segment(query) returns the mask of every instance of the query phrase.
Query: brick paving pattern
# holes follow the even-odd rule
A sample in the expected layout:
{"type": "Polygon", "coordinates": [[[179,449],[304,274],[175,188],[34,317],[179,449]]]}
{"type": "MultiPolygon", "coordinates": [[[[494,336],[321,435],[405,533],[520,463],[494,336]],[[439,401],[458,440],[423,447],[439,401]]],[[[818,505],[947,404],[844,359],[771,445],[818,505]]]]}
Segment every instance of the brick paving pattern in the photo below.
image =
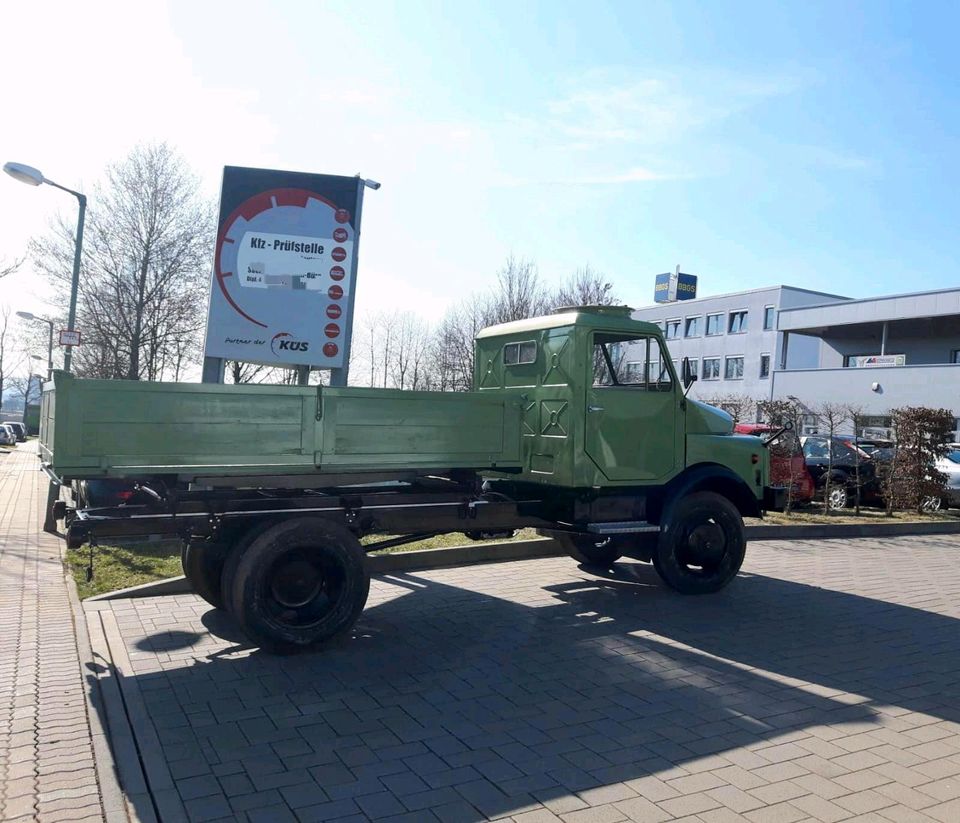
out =
{"type": "Polygon", "coordinates": [[[148,774],[154,757],[160,788],[190,820],[309,821],[465,821],[510,818],[518,823],[650,821],[933,821],[960,822],[960,537],[752,543],[742,576],[720,595],[687,599],[661,587],[649,566],[628,561],[597,575],[564,558],[380,576],[353,638],[321,652],[278,659],[247,647],[229,618],[192,596],[115,601],[88,616],[114,626],[125,694],[136,694],[145,715],[134,724],[148,774]]]}
{"type": "Polygon", "coordinates": [[[38,470],[34,444],[22,444],[18,450],[0,456],[0,821],[96,821],[104,818],[97,778],[87,712],[86,686],[78,654],[74,622],[60,555],[62,541],[41,531],[42,509],[46,499],[47,480],[38,470]]]}

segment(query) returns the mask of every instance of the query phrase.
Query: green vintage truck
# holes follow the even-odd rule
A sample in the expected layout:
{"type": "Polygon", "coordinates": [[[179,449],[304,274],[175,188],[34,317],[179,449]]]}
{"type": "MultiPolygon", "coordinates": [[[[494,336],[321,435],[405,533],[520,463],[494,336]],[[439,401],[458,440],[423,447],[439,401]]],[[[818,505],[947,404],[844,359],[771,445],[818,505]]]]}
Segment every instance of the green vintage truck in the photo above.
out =
{"type": "Polygon", "coordinates": [[[232,611],[251,639],[270,650],[287,651],[321,643],[349,630],[364,607],[370,583],[365,553],[455,530],[476,537],[532,526],[555,538],[582,564],[608,566],[623,556],[651,562],[664,582],[681,593],[714,593],[736,576],[746,551],[742,516],[757,516],[776,505],[776,490],[768,488],[769,456],[758,438],[735,435],[728,414],[685,397],[693,376],[685,361],[678,377],[658,327],[633,320],[627,307],[580,307],[484,329],[476,338],[474,391],[463,393],[397,391],[387,389],[155,383],[77,379],[60,372],[43,389],[40,447],[44,468],[57,482],[79,490],[103,481],[124,482],[134,492],[123,504],[99,507],[81,494],[81,505],[56,504],[71,545],[149,534],[180,536],[184,541],[183,568],[195,591],[214,606],[232,611]],[[359,538],[374,534],[386,537],[362,546],[359,538]]]}

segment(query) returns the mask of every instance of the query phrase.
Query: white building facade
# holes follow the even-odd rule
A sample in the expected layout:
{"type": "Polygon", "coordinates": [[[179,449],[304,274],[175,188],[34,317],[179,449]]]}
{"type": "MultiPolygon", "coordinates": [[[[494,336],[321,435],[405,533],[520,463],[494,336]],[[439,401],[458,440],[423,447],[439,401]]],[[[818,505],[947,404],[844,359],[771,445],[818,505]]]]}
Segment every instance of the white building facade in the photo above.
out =
{"type": "MultiPolygon", "coordinates": [[[[954,413],[955,440],[960,443],[960,288],[860,299],[856,299],[782,285],[760,289],[656,305],[635,310],[633,318],[657,324],[664,332],[677,372],[683,357],[689,357],[699,378],[690,395],[705,400],[741,396],[756,401],[794,398],[811,411],[824,402],[840,403],[862,411],[861,428],[881,429],[890,427],[890,409],[912,405],[945,408],[954,413]]],[[[805,424],[812,430],[817,426],[812,415],[805,424]]]]}

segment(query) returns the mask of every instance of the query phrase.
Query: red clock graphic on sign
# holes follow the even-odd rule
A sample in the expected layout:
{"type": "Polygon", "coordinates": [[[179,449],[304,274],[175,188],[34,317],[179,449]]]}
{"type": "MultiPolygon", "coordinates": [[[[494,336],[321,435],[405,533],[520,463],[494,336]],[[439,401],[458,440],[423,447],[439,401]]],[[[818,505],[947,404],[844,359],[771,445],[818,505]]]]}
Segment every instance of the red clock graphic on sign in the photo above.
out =
{"type": "Polygon", "coordinates": [[[322,347],[323,354],[329,357],[334,357],[338,352],[338,347],[335,343],[329,342],[322,347]]]}
{"type": "Polygon", "coordinates": [[[328,323],[325,328],[324,331],[327,337],[334,338],[338,336],[340,332],[340,327],[335,323],[328,323]]]}
{"type": "Polygon", "coordinates": [[[334,230],[333,235],[333,239],[337,242],[341,243],[346,241],[348,237],[348,233],[346,229],[341,227],[339,227],[334,230]]]}
{"type": "Polygon", "coordinates": [[[339,285],[333,284],[328,290],[328,296],[333,300],[340,300],[343,296],[343,289],[339,285]]]}
{"type": "Polygon", "coordinates": [[[329,304],[326,310],[326,314],[329,318],[333,319],[337,319],[342,315],[342,310],[340,306],[336,304],[329,304]]]}
{"type": "Polygon", "coordinates": [[[331,257],[337,262],[342,262],[347,257],[346,252],[343,248],[338,246],[333,249],[331,253],[331,257]]]}
{"type": "Polygon", "coordinates": [[[338,281],[342,280],[345,276],[345,271],[343,267],[339,266],[335,266],[330,269],[330,276],[332,280],[338,281]]]}
{"type": "MultiPolygon", "coordinates": [[[[345,224],[350,220],[350,213],[315,192],[297,188],[278,188],[261,192],[241,203],[225,220],[217,239],[215,262],[215,276],[217,284],[230,307],[238,314],[255,325],[266,328],[269,324],[251,315],[257,311],[248,305],[245,310],[238,301],[246,302],[243,290],[235,287],[239,279],[238,250],[247,232],[301,235],[307,237],[315,236],[317,224],[329,221],[331,210],[336,223],[345,224]]],[[[337,262],[346,258],[346,252],[341,247],[336,247],[343,256],[332,255],[337,262]]],[[[333,231],[347,233],[346,227],[338,227],[333,231]]],[[[338,295],[334,299],[342,298],[342,288],[338,295]]]]}

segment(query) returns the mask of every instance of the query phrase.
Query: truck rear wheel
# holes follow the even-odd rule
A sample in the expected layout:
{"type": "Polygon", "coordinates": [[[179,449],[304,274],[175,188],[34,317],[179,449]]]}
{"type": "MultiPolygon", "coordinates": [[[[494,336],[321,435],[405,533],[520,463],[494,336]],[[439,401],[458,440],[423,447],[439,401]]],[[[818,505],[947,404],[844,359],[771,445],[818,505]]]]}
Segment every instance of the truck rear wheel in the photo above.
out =
{"type": "Polygon", "coordinates": [[[265,650],[284,653],[307,649],[349,631],[362,611],[368,595],[370,578],[365,553],[354,535],[340,525],[315,518],[301,518],[276,524],[257,535],[231,562],[231,574],[224,573],[224,581],[229,581],[229,591],[224,591],[228,607],[250,639],[265,650]]]}
{"type": "Polygon", "coordinates": [[[221,584],[222,572],[229,548],[224,544],[200,542],[195,543],[185,542],[181,552],[181,563],[184,574],[195,593],[215,608],[224,608],[221,584]]]}
{"type": "Polygon", "coordinates": [[[654,560],[655,569],[668,586],[683,594],[702,594],[716,592],[725,586],[735,577],[743,562],[746,544],[742,519],[738,510],[727,498],[713,492],[692,493],[678,502],[661,532],[654,560]]]}
{"type": "Polygon", "coordinates": [[[583,565],[607,568],[622,557],[622,552],[616,538],[581,533],[561,532],[550,532],[550,534],[570,556],[583,565]]]}

